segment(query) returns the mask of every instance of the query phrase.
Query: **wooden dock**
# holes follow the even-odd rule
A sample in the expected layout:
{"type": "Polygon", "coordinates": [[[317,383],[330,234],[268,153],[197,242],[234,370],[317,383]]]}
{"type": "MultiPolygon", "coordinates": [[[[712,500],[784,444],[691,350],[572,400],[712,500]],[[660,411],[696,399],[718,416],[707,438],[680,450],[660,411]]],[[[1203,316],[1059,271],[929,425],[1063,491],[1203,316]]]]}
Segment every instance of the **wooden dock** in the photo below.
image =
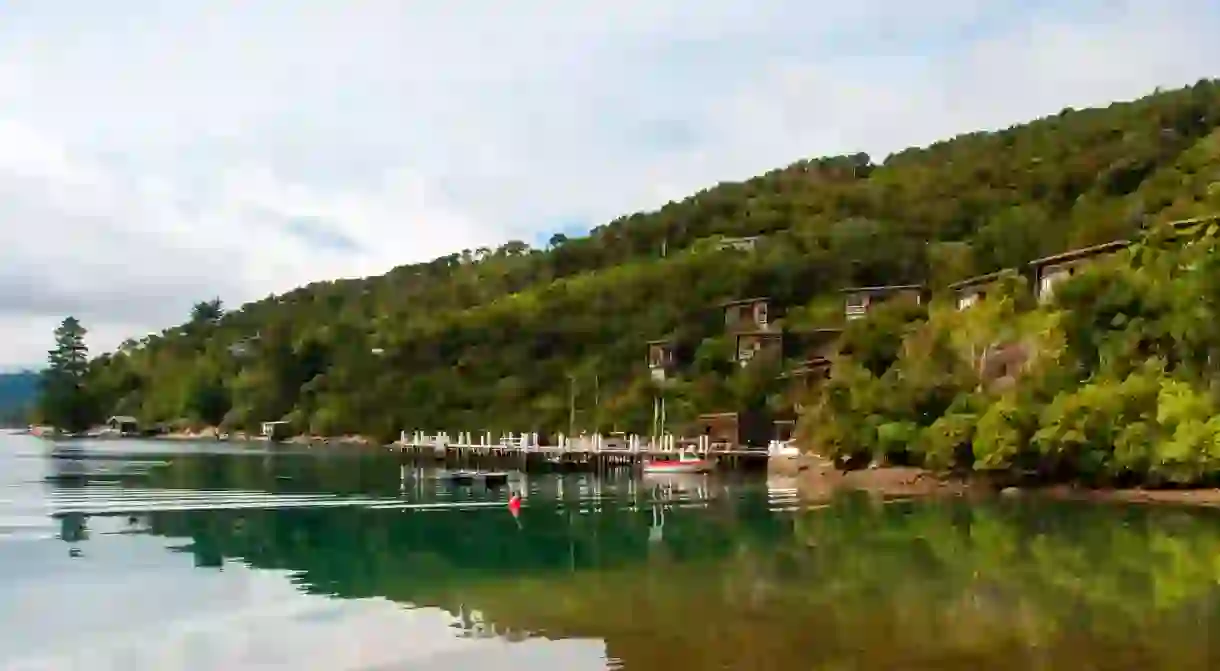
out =
{"type": "Polygon", "coordinates": [[[542,444],[537,434],[508,434],[497,436],[487,433],[432,434],[420,431],[404,432],[392,448],[415,460],[441,462],[450,465],[473,466],[481,464],[510,467],[523,470],[596,470],[636,466],[653,459],[676,458],[682,452],[692,453],[715,462],[718,468],[729,469],[765,468],[771,454],[776,452],[778,446],[760,447],[736,446],[714,443],[705,436],[685,441],[671,435],[644,437],[632,435],[603,436],[599,434],[573,437],[557,436],[552,444],[542,444]]]}

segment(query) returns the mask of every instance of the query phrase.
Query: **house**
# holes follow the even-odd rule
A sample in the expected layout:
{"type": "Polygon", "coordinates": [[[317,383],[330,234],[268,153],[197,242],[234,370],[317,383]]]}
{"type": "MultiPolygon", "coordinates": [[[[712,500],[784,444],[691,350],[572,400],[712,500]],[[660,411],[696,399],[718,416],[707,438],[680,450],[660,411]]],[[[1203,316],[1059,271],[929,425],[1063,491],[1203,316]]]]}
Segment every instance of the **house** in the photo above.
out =
{"type": "Polygon", "coordinates": [[[783,333],[776,331],[747,331],[735,334],[736,344],[734,352],[734,360],[743,367],[756,358],[762,357],[783,358],[783,333]]]}
{"type": "Polygon", "coordinates": [[[287,438],[290,430],[290,422],[281,420],[275,421],[263,422],[261,426],[261,432],[264,437],[271,441],[275,442],[287,438]]]}
{"type": "Polygon", "coordinates": [[[773,423],[766,413],[758,411],[710,413],[698,416],[695,422],[698,435],[708,436],[713,447],[720,448],[756,448],[765,451],[773,437],[775,428],[773,423]]]}
{"type": "Polygon", "coordinates": [[[864,318],[873,307],[882,303],[901,301],[909,301],[916,305],[924,303],[926,299],[926,291],[923,285],[910,284],[863,287],[851,287],[840,290],[846,295],[845,306],[845,317],[849,320],[864,318]]]}
{"type": "Polygon", "coordinates": [[[1040,301],[1047,301],[1053,296],[1054,286],[1060,282],[1076,274],[1078,270],[1102,257],[1115,253],[1130,246],[1127,240],[1120,240],[1070,251],[1036,260],[1029,264],[1033,274],[1035,296],[1040,301]]]}
{"type": "Polygon", "coordinates": [[[663,381],[674,366],[676,360],[674,347],[672,342],[667,339],[648,341],[648,365],[652,378],[657,381],[663,381]]]}
{"type": "Polygon", "coordinates": [[[730,332],[769,330],[769,318],[768,311],[770,300],[767,296],[730,301],[722,304],[725,314],[725,320],[726,330],[730,332]]]}
{"type": "Polygon", "coordinates": [[[956,309],[961,310],[969,308],[985,297],[989,291],[993,289],[998,280],[1014,271],[1007,269],[966,279],[949,285],[949,289],[955,294],[956,309]]]}
{"type": "Polygon", "coordinates": [[[139,433],[139,422],[135,417],[127,416],[112,416],[107,420],[106,425],[109,430],[117,432],[123,435],[139,433]]]}
{"type": "Polygon", "coordinates": [[[722,250],[753,251],[757,242],[761,236],[748,236],[744,237],[724,237],[717,241],[718,248],[722,250]]]}

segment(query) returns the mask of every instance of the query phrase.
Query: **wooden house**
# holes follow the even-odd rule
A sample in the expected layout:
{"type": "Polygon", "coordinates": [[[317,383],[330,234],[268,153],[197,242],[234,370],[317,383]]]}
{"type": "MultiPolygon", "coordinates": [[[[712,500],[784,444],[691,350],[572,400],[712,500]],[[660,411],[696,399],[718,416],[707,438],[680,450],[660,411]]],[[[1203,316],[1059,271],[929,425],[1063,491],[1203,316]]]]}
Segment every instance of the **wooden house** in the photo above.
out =
{"type": "Polygon", "coordinates": [[[952,284],[948,287],[954,294],[957,310],[964,310],[974,305],[979,301],[986,297],[987,293],[993,289],[998,281],[1013,270],[1002,270],[991,273],[970,278],[952,284]]]}
{"type": "Polygon", "coordinates": [[[1036,260],[1029,264],[1033,275],[1035,295],[1040,302],[1051,299],[1056,284],[1074,275],[1082,268],[1102,257],[1108,256],[1128,247],[1129,241],[1120,240],[1070,251],[1036,260]]]}
{"type": "Polygon", "coordinates": [[[717,241],[717,247],[722,250],[751,251],[755,249],[760,236],[746,236],[744,237],[726,237],[722,238],[717,241]]]}
{"type": "Polygon", "coordinates": [[[139,434],[139,422],[135,417],[127,416],[112,416],[107,420],[106,425],[109,430],[117,432],[123,435],[135,434],[139,434]]]}
{"type": "Polygon", "coordinates": [[[845,295],[845,317],[849,320],[864,318],[872,308],[883,303],[902,301],[908,301],[914,304],[923,304],[926,300],[926,288],[922,285],[912,284],[910,285],[893,285],[866,287],[852,287],[841,290],[845,295]]]}
{"type": "Polygon", "coordinates": [[[757,359],[768,358],[777,360],[783,357],[784,338],[783,333],[776,331],[747,331],[736,333],[735,338],[734,360],[742,367],[757,359]]]}
{"type": "Polygon", "coordinates": [[[667,339],[648,341],[648,365],[650,374],[654,380],[663,381],[668,377],[675,367],[676,359],[674,343],[667,339]]]}
{"type": "Polygon", "coordinates": [[[261,426],[261,434],[270,441],[277,442],[286,439],[289,435],[291,427],[289,421],[275,421],[263,422],[261,426]]]}
{"type": "Polygon", "coordinates": [[[726,330],[731,333],[742,331],[762,331],[769,330],[769,309],[770,299],[765,296],[731,301],[721,304],[724,310],[726,330]]]}

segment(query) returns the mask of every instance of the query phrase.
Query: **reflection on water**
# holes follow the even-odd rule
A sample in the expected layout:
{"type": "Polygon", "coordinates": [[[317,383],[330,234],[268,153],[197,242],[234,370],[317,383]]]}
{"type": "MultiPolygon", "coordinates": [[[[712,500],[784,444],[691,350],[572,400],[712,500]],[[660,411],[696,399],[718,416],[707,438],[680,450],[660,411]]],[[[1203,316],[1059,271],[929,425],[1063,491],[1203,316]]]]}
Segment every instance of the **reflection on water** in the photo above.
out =
{"type": "Polygon", "coordinates": [[[507,487],[459,486],[383,453],[346,449],[322,451],[135,442],[77,443],[48,456],[49,442],[0,436],[0,658],[2,668],[227,669],[259,668],[328,669],[1188,669],[1220,668],[1209,641],[1211,624],[1219,624],[1220,518],[1214,511],[1110,507],[1017,500],[978,504],[909,501],[884,504],[857,496],[811,510],[797,505],[792,481],[737,481],[699,476],[637,479],[621,471],[598,476],[518,477],[507,487]],[[525,494],[518,519],[506,509],[511,488],[525,494]]]}

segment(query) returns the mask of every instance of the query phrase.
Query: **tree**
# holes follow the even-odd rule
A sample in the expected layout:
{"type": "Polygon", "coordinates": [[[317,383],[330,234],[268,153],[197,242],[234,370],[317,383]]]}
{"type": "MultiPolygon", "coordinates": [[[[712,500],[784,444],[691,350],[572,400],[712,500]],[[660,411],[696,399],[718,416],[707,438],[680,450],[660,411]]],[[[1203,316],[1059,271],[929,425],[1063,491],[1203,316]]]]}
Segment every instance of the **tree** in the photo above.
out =
{"type": "Polygon", "coordinates": [[[48,354],[48,368],[43,372],[40,405],[41,414],[48,423],[60,429],[76,432],[86,429],[94,419],[93,407],[85,382],[89,367],[88,350],[84,340],[87,331],[76,318],[68,316],[54,332],[55,346],[48,354]]]}
{"type": "Polygon", "coordinates": [[[223,302],[218,297],[211,300],[200,302],[194,305],[191,312],[191,323],[198,324],[213,324],[219,321],[224,314],[223,302]]]}

